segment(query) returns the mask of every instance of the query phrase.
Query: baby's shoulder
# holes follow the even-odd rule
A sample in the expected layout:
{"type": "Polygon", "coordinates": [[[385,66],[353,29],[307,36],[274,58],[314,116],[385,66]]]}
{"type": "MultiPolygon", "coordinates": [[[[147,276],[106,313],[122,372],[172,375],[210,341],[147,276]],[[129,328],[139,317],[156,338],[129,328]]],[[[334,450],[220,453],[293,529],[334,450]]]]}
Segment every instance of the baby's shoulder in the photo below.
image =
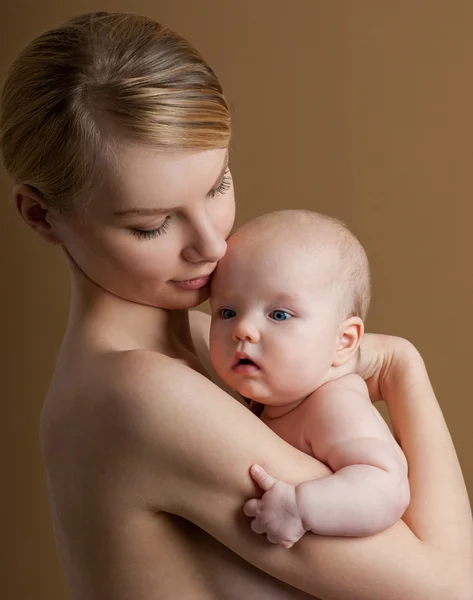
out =
{"type": "Polygon", "coordinates": [[[341,412],[347,412],[348,407],[352,410],[362,410],[371,409],[371,403],[365,381],[360,377],[354,374],[350,374],[329,381],[321,386],[310,395],[305,402],[305,416],[312,415],[315,419],[336,417],[341,412]]]}

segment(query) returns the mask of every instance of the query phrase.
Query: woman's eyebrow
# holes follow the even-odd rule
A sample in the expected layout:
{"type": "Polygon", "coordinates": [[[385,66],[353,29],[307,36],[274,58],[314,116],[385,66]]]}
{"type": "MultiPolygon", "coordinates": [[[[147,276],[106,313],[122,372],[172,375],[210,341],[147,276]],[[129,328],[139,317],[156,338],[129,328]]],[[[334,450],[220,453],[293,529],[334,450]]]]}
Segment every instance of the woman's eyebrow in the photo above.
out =
{"type": "Polygon", "coordinates": [[[131,209],[122,210],[114,212],[114,216],[126,216],[132,214],[140,215],[145,216],[153,216],[162,214],[166,214],[174,210],[173,208],[156,209],[150,208],[133,208],[131,209]]]}

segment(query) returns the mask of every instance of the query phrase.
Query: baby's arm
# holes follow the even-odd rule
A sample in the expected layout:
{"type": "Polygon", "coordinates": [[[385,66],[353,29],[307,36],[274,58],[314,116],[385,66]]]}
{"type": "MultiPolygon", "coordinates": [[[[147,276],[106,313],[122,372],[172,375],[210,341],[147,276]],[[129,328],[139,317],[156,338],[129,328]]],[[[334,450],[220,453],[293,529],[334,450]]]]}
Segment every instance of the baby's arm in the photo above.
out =
{"type": "Polygon", "coordinates": [[[349,375],[324,386],[307,399],[302,415],[308,430],[308,440],[316,457],[329,465],[335,473],[321,479],[308,481],[294,486],[275,480],[260,468],[252,471],[255,480],[266,492],[261,500],[251,500],[245,506],[245,514],[255,517],[251,527],[258,533],[266,533],[269,541],[290,547],[307,531],[324,535],[351,536],[367,536],[384,530],[399,520],[409,503],[409,490],[406,465],[387,428],[372,407],[364,381],[355,375],[349,375]]]}

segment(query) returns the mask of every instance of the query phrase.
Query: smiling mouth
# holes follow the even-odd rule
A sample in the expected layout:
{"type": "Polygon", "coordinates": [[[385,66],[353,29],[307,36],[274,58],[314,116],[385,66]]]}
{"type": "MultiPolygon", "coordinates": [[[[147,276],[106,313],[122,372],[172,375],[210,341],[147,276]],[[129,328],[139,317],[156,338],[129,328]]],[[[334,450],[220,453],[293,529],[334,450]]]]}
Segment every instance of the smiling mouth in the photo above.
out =
{"type": "Polygon", "coordinates": [[[172,280],[172,283],[182,288],[187,289],[198,289],[204,287],[210,283],[210,275],[205,276],[193,279],[185,280],[177,281],[179,280],[172,280]]]}

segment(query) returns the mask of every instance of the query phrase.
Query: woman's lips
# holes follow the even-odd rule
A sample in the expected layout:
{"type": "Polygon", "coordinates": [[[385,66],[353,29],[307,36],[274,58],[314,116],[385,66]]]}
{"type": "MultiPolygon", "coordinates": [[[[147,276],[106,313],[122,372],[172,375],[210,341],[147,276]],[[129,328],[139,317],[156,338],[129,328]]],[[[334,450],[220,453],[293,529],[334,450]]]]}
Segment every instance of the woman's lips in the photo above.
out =
{"type": "Polygon", "coordinates": [[[173,284],[183,289],[193,290],[202,288],[206,286],[210,281],[210,275],[205,276],[193,279],[178,281],[172,280],[173,284]]]}

